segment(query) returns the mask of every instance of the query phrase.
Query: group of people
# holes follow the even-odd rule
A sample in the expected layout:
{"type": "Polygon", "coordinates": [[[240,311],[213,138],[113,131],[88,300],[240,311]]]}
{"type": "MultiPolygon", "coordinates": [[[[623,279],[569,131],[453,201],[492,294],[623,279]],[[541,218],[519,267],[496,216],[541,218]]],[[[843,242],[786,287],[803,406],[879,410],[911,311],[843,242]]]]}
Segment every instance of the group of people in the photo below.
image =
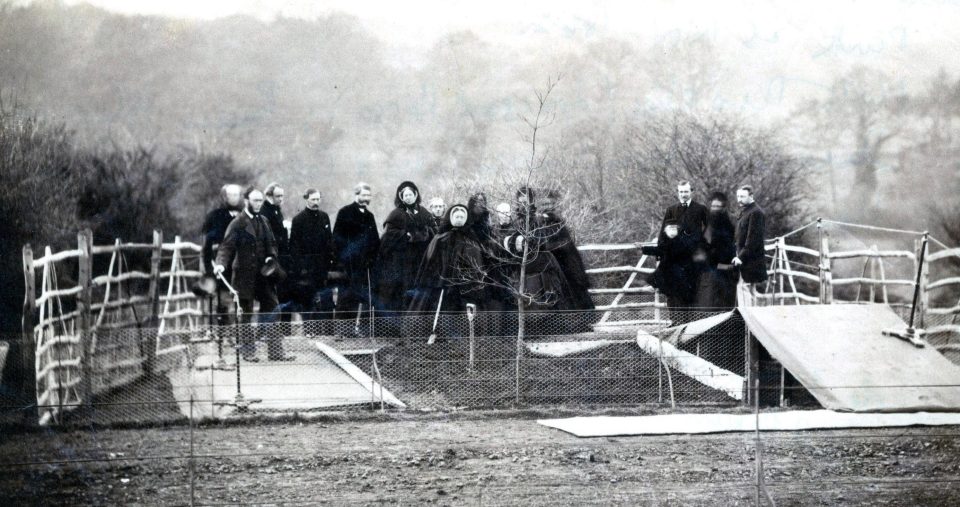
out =
{"type": "Polygon", "coordinates": [[[764,246],[765,215],[754,199],[753,188],[746,184],[735,192],[739,211],[735,224],[727,211],[727,196],[721,192],[715,192],[709,196],[709,207],[695,201],[690,181],[679,181],[677,188],[678,203],[668,207],[664,215],[656,245],[642,248],[645,254],[658,256],[660,262],[647,281],[666,296],[673,324],[681,324],[689,320],[694,310],[732,309],[740,298],[741,304],[755,304],[759,284],[767,279],[764,246]]]}
{"type": "MultiPolygon", "coordinates": [[[[593,310],[587,274],[572,235],[558,210],[559,194],[547,191],[538,202],[533,188],[518,189],[514,204],[503,202],[491,209],[483,192],[472,195],[465,204],[447,205],[436,197],[424,208],[420,189],[408,180],[397,186],[392,210],[383,223],[382,235],[370,206],[373,191],[367,183],[356,184],[353,202],[339,209],[334,223],[320,208],[323,193],[311,187],[304,192],[305,208],[292,219],[288,235],[281,207],[285,195],[283,187],[273,182],[262,191],[252,188],[243,192],[238,185],[225,185],[221,191],[222,205],[209,213],[203,227],[203,262],[205,270],[227,280],[237,292],[243,320],[248,321],[257,301],[260,315],[284,318],[297,311],[312,319],[354,319],[372,307],[376,316],[388,318],[408,314],[435,314],[470,311],[514,312],[520,304],[527,310],[593,310]]],[[[269,360],[289,360],[278,337],[267,342],[269,360]]],[[[253,337],[240,344],[245,359],[257,361],[253,337]]],[[[220,294],[217,314],[230,315],[230,298],[220,294]]]]}
{"type": "MultiPolygon", "coordinates": [[[[353,202],[341,208],[333,222],[321,208],[323,196],[315,187],[303,191],[304,207],[292,220],[288,234],[281,207],[286,192],[274,182],[262,190],[251,188],[243,192],[238,185],[224,185],[221,206],[209,213],[204,224],[203,262],[205,270],[228,280],[237,293],[244,320],[248,320],[257,301],[260,314],[287,319],[295,311],[310,319],[355,319],[371,308],[379,317],[473,311],[513,313],[521,305],[528,311],[593,311],[585,266],[568,227],[559,212],[559,194],[553,191],[539,192],[525,186],[517,191],[513,203],[502,202],[491,208],[484,193],[473,194],[466,203],[447,207],[441,198],[433,198],[424,208],[420,188],[407,180],[396,187],[393,210],[387,215],[381,234],[370,206],[373,190],[365,182],[355,185],[353,202]]],[[[725,193],[712,193],[708,207],[693,200],[692,184],[682,180],[677,187],[678,203],[666,209],[655,246],[644,246],[643,253],[657,256],[660,263],[647,281],[665,295],[674,325],[688,321],[692,309],[722,309],[735,307],[738,297],[751,301],[756,297],[757,284],[767,279],[764,257],[764,213],[754,201],[752,187],[745,185],[736,190],[740,211],[735,223],[728,213],[725,193]]],[[[278,338],[268,343],[268,359],[289,361],[278,338]]],[[[580,317],[563,332],[587,331],[592,320],[580,317]]],[[[256,361],[253,338],[240,344],[245,358],[256,361]]],[[[230,297],[219,297],[218,315],[230,315],[230,297]]],[[[505,317],[496,326],[510,325],[505,317]]],[[[485,331],[510,333],[504,328],[485,331]]]]}

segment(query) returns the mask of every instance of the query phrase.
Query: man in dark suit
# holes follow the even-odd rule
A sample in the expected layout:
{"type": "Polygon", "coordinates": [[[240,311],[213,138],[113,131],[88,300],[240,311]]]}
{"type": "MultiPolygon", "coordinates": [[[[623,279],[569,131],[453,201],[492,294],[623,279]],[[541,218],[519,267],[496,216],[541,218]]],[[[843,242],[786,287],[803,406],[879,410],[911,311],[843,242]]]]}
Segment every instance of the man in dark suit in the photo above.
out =
{"type": "MultiPolygon", "coordinates": [[[[334,245],[331,224],[328,215],[320,209],[322,194],[318,189],[310,188],[305,191],[306,208],[293,218],[290,239],[290,248],[296,275],[294,287],[293,302],[304,312],[320,312],[318,318],[327,318],[334,308],[331,290],[327,288],[327,279],[334,256],[334,245]]],[[[305,320],[312,317],[305,315],[305,320]]]]}
{"type": "MultiPolygon", "coordinates": [[[[263,193],[255,189],[250,189],[246,196],[247,204],[243,211],[229,225],[213,266],[214,273],[219,274],[223,273],[228,265],[232,268],[231,284],[239,295],[239,303],[242,310],[242,323],[249,323],[253,312],[253,303],[255,299],[259,304],[259,312],[262,316],[271,315],[278,303],[274,288],[274,281],[265,277],[262,272],[263,265],[276,260],[277,252],[276,243],[269,225],[261,213],[264,198],[263,193]]],[[[268,345],[268,359],[273,360],[289,361],[294,358],[284,356],[281,337],[275,332],[270,334],[268,345]]],[[[255,336],[251,330],[243,334],[240,345],[241,353],[247,361],[257,362],[255,336]]]]}
{"type": "Polygon", "coordinates": [[[336,308],[337,318],[354,319],[361,304],[366,308],[370,308],[370,270],[379,250],[380,240],[375,217],[368,208],[372,195],[371,186],[361,182],[354,187],[354,202],[340,209],[337,215],[333,233],[337,262],[344,271],[346,279],[339,293],[336,308]]]}
{"type": "MultiPolygon", "coordinates": [[[[212,274],[212,267],[219,245],[223,242],[224,236],[229,225],[242,210],[243,206],[243,199],[241,186],[234,184],[225,184],[220,191],[220,206],[212,210],[206,215],[202,228],[203,239],[202,244],[202,260],[204,273],[212,274]]],[[[217,308],[218,324],[223,325],[228,324],[233,313],[230,307],[231,299],[223,283],[217,280],[217,308]]],[[[231,275],[230,267],[226,265],[225,278],[229,279],[231,275]]]]}
{"type": "Polygon", "coordinates": [[[737,222],[735,238],[736,250],[736,257],[731,261],[734,265],[739,267],[741,283],[738,288],[738,304],[749,306],[756,304],[757,285],[767,279],[764,244],[765,230],[765,216],[763,210],[754,202],[753,188],[749,185],[744,185],[737,190],[737,199],[740,210],[737,222]]]}
{"type": "Polygon", "coordinates": [[[268,185],[264,191],[265,200],[261,209],[261,213],[269,224],[277,244],[278,255],[282,258],[288,255],[289,245],[287,230],[284,224],[284,217],[282,211],[282,205],[285,194],[284,189],[280,187],[278,183],[273,182],[268,185]]]}
{"type": "Polygon", "coordinates": [[[679,181],[677,188],[679,202],[667,208],[661,225],[657,247],[644,249],[644,253],[657,255],[659,259],[658,267],[647,281],[666,296],[668,309],[674,325],[685,323],[692,319],[690,313],[696,298],[696,291],[698,283],[698,270],[693,258],[694,254],[701,245],[704,231],[707,225],[709,212],[705,206],[692,200],[692,187],[689,181],[679,181]]]}

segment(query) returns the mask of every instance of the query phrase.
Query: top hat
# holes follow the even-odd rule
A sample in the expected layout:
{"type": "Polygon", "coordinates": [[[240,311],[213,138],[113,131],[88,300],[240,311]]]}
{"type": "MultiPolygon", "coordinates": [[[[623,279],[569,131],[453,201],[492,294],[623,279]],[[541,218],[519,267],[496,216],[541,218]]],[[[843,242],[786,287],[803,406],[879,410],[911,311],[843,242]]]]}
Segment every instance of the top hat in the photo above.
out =
{"type": "Polygon", "coordinates": [[[272,257],[266,260],[261,268],[260,272],[263,277],[277,281],[280,281],[286,278],[286,273],[276,258],[272,257]]]}
{"type": "Polygon", "coordinates": [[[191,291],[198,297],[210,297],[216,293],[216,281],[213,275],[205,274],[191,286],[191,291]]]}

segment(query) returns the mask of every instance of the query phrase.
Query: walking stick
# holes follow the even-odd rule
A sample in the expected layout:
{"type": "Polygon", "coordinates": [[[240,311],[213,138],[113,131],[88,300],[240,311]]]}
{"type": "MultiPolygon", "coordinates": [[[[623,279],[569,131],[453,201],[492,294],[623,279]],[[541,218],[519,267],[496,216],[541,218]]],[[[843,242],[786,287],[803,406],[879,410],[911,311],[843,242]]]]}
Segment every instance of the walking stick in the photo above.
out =
{"type": "Polygon", "coordinates": [[[358,303],[358,308],[357,313],[355,319],[355,325],[354,332],[355,336],[359,337],[360,333],[360,320],[363,310],[362,308],[363,302],[358,303]]]}
{"type": "Polygon", "coordinates": [[[366,273],[367,277],[368,307],[369,316],[370,320],[369,325],[369,336],[372,337],[374,333],[373,334],[374,324],[374,310],[372,302],[372,286],[371,282],[370,271],[367,267],[366,273]]]}
{"type": "Polygon", "coordinates": [[[476,312],[476,305],[469,302],[466,306],[466,310],[469,326],[469,362],[468,371],[473,372],[475,368],[475,336],[474,319],[476,312]]]}
{"type": "Polygon", "coordinates": [[[214,405],[230,405],[235,407],[237,411],[242,413],[247,411],[252,403],[258,403],[263,400],[257,399],[247,399],[242,395],[241,388],[241,375],[240,366],[241,362],[240,345],[240,332],[239,327],[242,314],[242,309],[240,305],[239,294],[225,278],[221,273],[217,273],[218,276],[232,295],[236,310],[235,322],[234,324],[235,334],[236,380],[237,391],[233,402],[219,402],[212,400],[214,405]]]}
{"type": "Polygon", "coordinates": [[[445,289],[441,289],[440,298],[439,296],[438,304],[433,322],[432,332],[428,339],[427,344],[433,344],[437,338],[436,333],[436,329],[438,321],[443,299],[445,289]]]}

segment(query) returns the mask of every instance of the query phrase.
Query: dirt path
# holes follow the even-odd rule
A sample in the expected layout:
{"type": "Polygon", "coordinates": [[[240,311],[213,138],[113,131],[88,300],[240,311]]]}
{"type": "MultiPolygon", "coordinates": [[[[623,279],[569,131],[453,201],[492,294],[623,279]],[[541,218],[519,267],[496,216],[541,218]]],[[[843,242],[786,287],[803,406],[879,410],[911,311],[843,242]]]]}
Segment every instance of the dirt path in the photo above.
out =
{"type": "MultiPolygon", "coordinates": [[[[751,434],[580,439],[536,424],[535,420],[484,418],[464,420],[430,419],[355,422],[295,423],[201,428],[194,431],[194,494],[197,503],[270,503],[494,505],[619,504],[746,505],[753,501],[754,442],[751,434]]],[[[764,464],[770,489],[779,505],[957,505],[960,501],[960,427],[763,434],[764,464]]],[[[190,504],[189,452],[190,428],[189,427],[16,435],[0,442],[0,504],[190,504]],[[25,464],[21,463],[87,460],[68,464],[25,464]]]]}

